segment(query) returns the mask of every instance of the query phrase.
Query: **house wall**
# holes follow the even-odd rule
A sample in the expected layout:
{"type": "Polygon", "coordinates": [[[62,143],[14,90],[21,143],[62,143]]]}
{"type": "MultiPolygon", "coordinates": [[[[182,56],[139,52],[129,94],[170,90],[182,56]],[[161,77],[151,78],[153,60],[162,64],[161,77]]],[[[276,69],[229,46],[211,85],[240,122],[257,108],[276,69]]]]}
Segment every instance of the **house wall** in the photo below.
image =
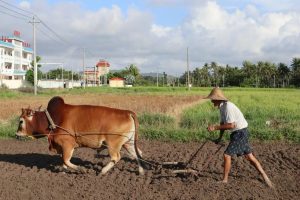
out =
{"type": "MultiPolygon", "coordinates": [[[[64,88],[64,82],[60,80],[39,80],[38,83],[38,87],[45,88],[64,88]]],[[[66,81],[65,84],[66,84],[65,86],[66,88],[81,87],[81,83],[80,81],[76,81],[70,82],[72,81],[66,81]]]]}
{"type": "Polygon", "coordinates": [[[24,80],[10,80],[2,79],[4,80],[0,81],[0,86],[4,85],[10,89],[15,89],[28,85],[28,82],[24,80]]]}
{"type": "Polygon", "coordinates": [[[124,85],[124,80],[109,80],[109,86],[112,87],[124,87],[125,83],[124,85]]]}

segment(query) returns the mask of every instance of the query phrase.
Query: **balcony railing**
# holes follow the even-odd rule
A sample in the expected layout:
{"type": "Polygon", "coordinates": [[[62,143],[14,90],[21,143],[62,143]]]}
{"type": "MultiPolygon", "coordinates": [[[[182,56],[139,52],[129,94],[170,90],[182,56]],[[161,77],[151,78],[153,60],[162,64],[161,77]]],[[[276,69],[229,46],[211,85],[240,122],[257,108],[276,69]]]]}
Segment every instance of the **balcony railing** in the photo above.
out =
{"type": "Polygon", "coordinates": [[[8,69],[2,69],[1,73],[7,75],[25,75],[26,74],[26,70],[22,70],[8,69]]]}

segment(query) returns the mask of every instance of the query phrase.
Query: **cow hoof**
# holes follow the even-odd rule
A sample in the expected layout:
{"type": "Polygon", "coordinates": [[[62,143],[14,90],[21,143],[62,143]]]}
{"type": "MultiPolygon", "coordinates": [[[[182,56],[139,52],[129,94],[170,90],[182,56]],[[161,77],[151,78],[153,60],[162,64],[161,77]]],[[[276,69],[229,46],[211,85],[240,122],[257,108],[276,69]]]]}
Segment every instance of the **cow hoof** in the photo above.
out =
{"type": "Polygon", "coordinates": [[[87,173],[87,169],[83,167],[79,167],[78,170],[82,173],[87,173]]]}
{"type": "Polygon", "coordinates": [[[142,175],[142,177],[145,173],[143,169],[139,169],[139,175],[142,175]]]}
{"type": "Polygon", "coordinates": [[[105,170],[101,170],[101,171],[100,175],[104,175],[108,172],[105,170]]]}

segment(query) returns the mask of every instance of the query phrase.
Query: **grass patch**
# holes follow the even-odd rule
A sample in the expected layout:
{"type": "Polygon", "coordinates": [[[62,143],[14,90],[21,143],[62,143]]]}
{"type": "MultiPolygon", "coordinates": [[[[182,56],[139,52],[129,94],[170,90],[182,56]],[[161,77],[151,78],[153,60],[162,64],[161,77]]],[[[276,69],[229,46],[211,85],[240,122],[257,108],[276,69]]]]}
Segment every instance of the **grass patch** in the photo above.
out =
{"type": "Polygon", "coordinates": [[[141,115],[139,115],[139,122],[142,126],[149,127],[155,127],[159,128],[164,127],[171,127],[175,125],[175,119],[169,116],[157,113],[153,114],[149,113],[144,113],[141,115]]]}
{"type": "Polygon", "coordinates": [[[0,99],[10,98],[14,98],[18,97],[19,93],[17,91],[11,90],[3,87],[1,88],[0,86],[0,99]]]}
{"type": "Polygon", "coordinates": [[[15,136],[16,131],[17,131],[18,120],[20,119],[17,118],[13,118],[15,119],[12,119],[6,122],[0,122],[0,138],[14,138],[15,136]]]}
{"type": "MultiPolygon", "coordinates": [[[[206,129],[209,124],[219,124],[219,110],[214,108],[209,101],[185,110],[181,115],[179,124],[176,124],[175,117],[164,114],[166,109],[154,109],[158,105],[157,101],[164,101],[170,104],[167,99],[159,98],[164,95],[185,96],[194,95],[205,96],[209,94],[212,88],[192,88],[190,92],[186,88],[170,87],[144,87],[122,88],[98,87],[86,87],[88,88],[60,89],[43,90],[37,95],[44,96],[53,96],[66,94],[71,95],[100,94],[109,94],[144,95],[154,96],[156,102],[149,101],[148,104],[145,100],[141,103],[143,107],[152,107],[148,110],[139,110],[138,116],[140,124],[141,136],[150,139],[157,139],[183,141],[202,140],[211,137],[217,137],[218,133],[209,134],[206,129]]],[[[249,124],[250,137],[260,140],[286,140],[300,143],[300,89],[240,88],[222,88],[226,97],[240,108],[249,124]]],[[[0,123],[0,137],[14,137],[17,126],[17,120],[15,119],[4,123],[0,123]]],[[[3,88],[0,91],[0,98],[10,98],[14,99],[31,95],[3,88]]],[[[128,98],[126,102],[122,102],[122,105],[126,103],[130,104],[138,105],[135,98],[128,98]]],[[[229,134],[225,134],[226,138],[229,139],[229,134]]]]}
{"type": "MultiPolygon", "coordinates": [[[[249,124],[250,136],[253,138],[260,140],[287,140],[299,143],[300,141],[300,123],[299,125],[300,117],[300,91],[292,89],[234,89],[231,88],[223,90],[226,97],[227,97],[240,108],[249,124]]],[[[210,102],[207,102],[203,104],[185,111],[182,117],[180,124],[181,128],[187,128],[193,131],[197,130],[204,134],[209,123],[210,124],[219,124],[219,110],[214,108],[210,102]]],[[[227,139],[230,134],[226,134],[227,139]]]]}

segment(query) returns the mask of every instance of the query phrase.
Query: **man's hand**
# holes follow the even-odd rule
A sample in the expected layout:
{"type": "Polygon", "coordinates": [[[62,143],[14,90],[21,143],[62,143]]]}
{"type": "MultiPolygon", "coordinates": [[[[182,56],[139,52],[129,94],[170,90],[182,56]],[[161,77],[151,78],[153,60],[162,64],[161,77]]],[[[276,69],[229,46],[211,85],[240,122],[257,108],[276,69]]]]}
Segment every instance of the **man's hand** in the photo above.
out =
{"type": "Polygon", "coordinates": [[[208,131],[211,132],[216,130],[215,126],[213,125],[209,125],[207,128],[208,131]]]}

